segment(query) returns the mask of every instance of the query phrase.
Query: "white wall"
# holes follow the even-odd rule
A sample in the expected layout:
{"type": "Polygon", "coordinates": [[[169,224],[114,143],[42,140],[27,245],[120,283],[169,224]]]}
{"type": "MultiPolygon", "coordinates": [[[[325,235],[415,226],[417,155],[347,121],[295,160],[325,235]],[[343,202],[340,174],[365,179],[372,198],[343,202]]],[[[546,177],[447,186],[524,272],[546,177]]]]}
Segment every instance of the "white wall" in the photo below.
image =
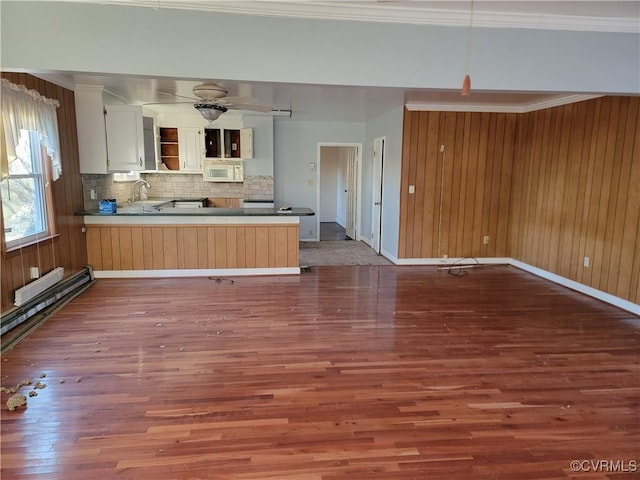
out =
{"type": "MultiPolygon", "coordinates": [[[[318,149],[318,143],[363,143],[365,135],[365,124],[358,122],[324,121],[307,121],[295,122],[295,113],[292,119],[277,118],[274,122],[274,173],[275,183],[274,187],[276,207],[285,206],[309,207],[317,213],[318,182],[317,171],[311,171],[308,163],[317,163],[318,149]]],[[[318,240],[319,233],[316,228],[317,218],[313,217],[301,217],[300,230],[300,236],[302,240],[318,240]]]]}
{"type": "Polygon", "coordinates": [[[265,115],[243,115],[243,126],[246,128],[253,128],[253,158],[249,159],[244,162],[244,171],[245,175],[273,175],[273,142],[274,138],[273,129],[273,117],[265,115]]]}
{"type": "MultiPolygon", "coordinates": [[[[166,8],[135,7],[94,3],[2,1],[0,61],[2,70],[40,71],[44,70],[138,75],[201,79],[227,79],[310,84],[449,89],[459,90],[463,75],[468,28],[420,25],[239,15],[166,8]]],[[[474,28],[470,64],[474,89],[549,92],[605,93],[640,93],[640,34],[518,29],[474,28]]]]}

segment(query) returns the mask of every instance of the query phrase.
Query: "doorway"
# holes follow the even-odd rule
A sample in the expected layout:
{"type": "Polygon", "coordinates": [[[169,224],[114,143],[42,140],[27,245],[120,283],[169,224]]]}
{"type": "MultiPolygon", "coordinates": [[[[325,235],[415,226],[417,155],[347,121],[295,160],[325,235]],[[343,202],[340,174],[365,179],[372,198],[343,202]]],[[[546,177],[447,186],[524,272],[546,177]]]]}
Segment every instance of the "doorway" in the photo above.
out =
{"type": "Polygon", "coordinates": [[[317,224],[318,237],[320,241],[352,240],[359,240],[360,202],[360,158],[361,144],[319,144],[317,173],[318,177],[318,207],[317,224]]]}

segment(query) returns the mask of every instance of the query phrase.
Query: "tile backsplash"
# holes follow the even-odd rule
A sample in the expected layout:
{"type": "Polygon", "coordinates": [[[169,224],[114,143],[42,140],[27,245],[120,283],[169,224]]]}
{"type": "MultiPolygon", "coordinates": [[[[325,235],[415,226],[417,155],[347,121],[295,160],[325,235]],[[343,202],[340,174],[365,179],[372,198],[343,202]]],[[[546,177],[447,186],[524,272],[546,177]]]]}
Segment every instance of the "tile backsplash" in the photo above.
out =
{"type": "MultiPolygon", "coordinates": [[[[158,197],[168,197],[172,198],[183,197],[195,198],[202,197],[239,198],[246,200],[273,200],[274,190],[273,176],[265,175],[245,175],[244,183],[226,183],[204,182],[201,174],[180,174],[142,173],[141,178],[146,180],[152,187],[148,191],[149,198],[158,197]]],[[[98,209],[98,200],[105,198],[115,198],[118,204],[124,204],[130,198],[133,182],[113,182],[113,175],[97,175],[83,174],[84,209],[89,210],[98,209]],[[96,200],[91,199],[91,189],[96,191],[96,200]]]]}

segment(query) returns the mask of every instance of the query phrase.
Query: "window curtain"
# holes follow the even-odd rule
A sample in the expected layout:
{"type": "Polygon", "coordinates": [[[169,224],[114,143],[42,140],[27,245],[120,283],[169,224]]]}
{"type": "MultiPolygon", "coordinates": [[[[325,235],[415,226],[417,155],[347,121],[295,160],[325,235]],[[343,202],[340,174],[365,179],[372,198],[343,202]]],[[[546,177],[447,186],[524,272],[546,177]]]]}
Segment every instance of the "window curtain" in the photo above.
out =
{"type": "Polygon", "coordinates": [[[2,180],[8,176],[10,162],[16,159],[16,148],[21,136],[21,130],[29,130],[38,132],[40,136],[40,143],[45,147],[52,164],[52,177],[55,182],[62,174],[56,108],[60,106],[58,100],[45,98],[35,90],[28,90],[25,86],[13,84],[6,79],[1,79],[0,90],[1,107],[0,128],[0,137],[1,159],[0,172],[2,180]]]}

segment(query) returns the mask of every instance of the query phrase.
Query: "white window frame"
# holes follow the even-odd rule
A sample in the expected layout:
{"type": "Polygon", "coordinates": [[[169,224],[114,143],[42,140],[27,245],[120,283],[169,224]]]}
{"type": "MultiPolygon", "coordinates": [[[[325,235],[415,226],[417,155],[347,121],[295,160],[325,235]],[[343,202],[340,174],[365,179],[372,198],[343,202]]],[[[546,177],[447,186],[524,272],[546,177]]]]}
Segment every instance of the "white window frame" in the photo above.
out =
{"type": "Polygon", "coordinates": [[[6,233],[3,214],[3,236],[4,250],[8,251],[49,238],[56,233],[55,228],[53,198],[51,187],[50,160],[46,153],[46,148],[39,143],[40,135],[37,131],[25,131],[28,136],[30,147],[30,162],[32,166],[33,173],[12,174],[9,169],[8,175],[3,179],[1,183],[22,179],[34,179],[36,184],[35,194],[38,214],[36,219],[37,231],[32,234],[19,237],[8,241],[6,233]]]}

